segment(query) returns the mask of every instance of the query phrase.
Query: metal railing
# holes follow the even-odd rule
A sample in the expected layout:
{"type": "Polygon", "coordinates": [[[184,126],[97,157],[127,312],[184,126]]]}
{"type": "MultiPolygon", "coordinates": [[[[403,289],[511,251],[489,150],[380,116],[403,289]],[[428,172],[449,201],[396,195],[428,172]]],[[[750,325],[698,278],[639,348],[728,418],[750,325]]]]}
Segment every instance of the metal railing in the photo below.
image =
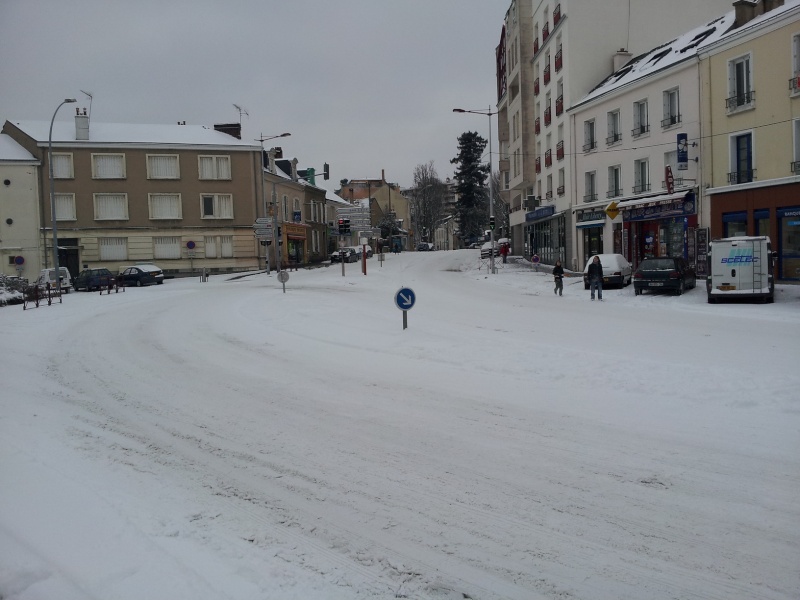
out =
{"type": "Polygon", "coordinates": [[[681,114],[676,114],[674,115],[670,115],[664,118],[661,122],[662,129],[663,128],[669,127],[673,125],[680,124],[682,120],[681,114]]]}
{"type": "Polygon", "coordinates": [[[751,107],[755,99],[755,91],[751,90],[740,94],[737,94],[726,99],[726,108],[728,112],[732,112],[738,109],[751,107]]]}
{"type": "Polygon", "coordinates": [[[732,184],[738,184],[751,182],[756,179],[755,175],[756,171],[754,168],[750,170],[741,170],[733,172],[728,173],[728,182],[732,184]]]}

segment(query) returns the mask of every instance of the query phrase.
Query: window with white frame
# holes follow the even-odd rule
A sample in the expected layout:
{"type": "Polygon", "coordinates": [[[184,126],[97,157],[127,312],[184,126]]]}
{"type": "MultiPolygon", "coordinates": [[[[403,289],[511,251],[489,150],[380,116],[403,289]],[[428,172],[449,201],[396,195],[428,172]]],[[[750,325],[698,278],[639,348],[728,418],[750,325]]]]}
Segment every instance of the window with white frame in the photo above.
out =
{"type": "Polygon", "coordinates": [[[584,140],[583,151],[588,152],[596,148],[595,125],[595,120],[589,120],[584,122],[584,140]]]}
{"type": "Polygon", "coordinates": [[[128,203],[127,194],[123,193],[118,193],[114,194],[94,194],[94,220],[128,220],[128,203]]]}
{"type": "Polygon", "coordinates": [[[585,187],[584,202],[592,202],[597,200],[596,187],[596,173],[593,171],[585,173],[585,187]]]}
{"type": "Polygon", "coordinates": [[[756,178],[755,176],[756,170],[754,165],[753,136],[752,132],[748,132],[730,136],[730,148],[731,170],[728,175],[728,181],[732,184],[737,184],[753,182],[756,178]]]}
{"type": "Polygon", "coordinates": [[[76,220],[76,212],[75,195],[71,193],[54,193],[54,198],[56,221],[72,221],[76,220]]]}
{"type": "Polygon", "coordinates": [[[663,118],[661,124],[664,129],[681,123],[681,118],[679,100],[679,89],[677,88],[676,88],[663,92],[663,118]]]}
{"type": "Polygon", "coordinates": [[[795,119],[793,122],[793,131],[794,135],[793,144],[793,158],[791,166],[791,171],[796,174],[800,174],[800,119],[795,119]]]}
{"type": "Polygon", "coordinates": [[[792,38],[792,77],[789,83],[789,87],[792,94],[800,93],[800,34],[795,34],[792,38]]]}
{"type": "Polygon", "coordinates": [[[634,184],[633,193],[636,194],[646,192],[650,190],[649,167],[649,159],[640,159],[635,161],[634,162],[634,184]]]}
{"type": "Polygon", "coordinates": [[[99,238],[99,257],[101,261],[124,261],[128,259],[127,250],[127,238],[110,238],[99,238]]]}
{"type": "Polygon", "coordinates": [[[220,237],[220,250],[221,258],[233,258],[234,254],[233,249],[233,235],[224,235],[220,237]]]}
{"type": "Polygon", "coordinates": [[[52,153],[53,179],[70,179],[74,178],[73,157],[71,153],[52,153]]]}
{"type": "Polygon", "coordinates": [[[92,164],[92,177],[96,179],[123,179],[126,177],[125,158],[125,154],[91,154],[92,164]]]}
{"type": "Polygon", "coordinates": [[[320,247],[320,241],[319,231],[315,230],[312,233],[312,252],[319,253],[320,247]]]}
{"type": "Polygon", "coordinates": [[[159,155],[147,154],[147,175],[148,179],[180,179],[179,164],[179,159],[178,155],[159,155]]]}
{"type": "Polygon", "coordinates": [[[633,103],[634,127],[632,131],[632,136],[637,137],[649,132],[648,101],[645,99],[633,103]]]}
{"type": "Polygon", "coordinates": [[[166,236],[162,237],[153,237],[153,249],[154,259],[164,259],[168,260],[173,259],[181,259],[181,254],[180,237],[176,236],[166,236]]]}
{"type": "Polygon", "coordinates": [[[565,193],[565,170],[566,169],[562,168],[558,170],[558,183],[557,194],[562,197],[565,193]]]}
{"type": "Polygon", "coordinates": [[[174,220],[178,219],[182,219],[182,203],[180,194],[148,194],[149,216],[150,220],[170,219],[174,220]]]}
{"type": "Polygon", "coordinates": [[[217,258],[217,245],[215,236],[205,236],[204,238],[205,258],[210,258],[212,259],[217,258]]]}
{"type": "Polygon", "coordinates": [[[198,157],[199,161],[199,179],[204,180],[231,180],[231,168],[230,157],[226,155],[202,155],[198,157]]]}
{"type": "Polygon", "coordinates": [[[289,221],[288,213],[289,209],[289,200],[287,195],[283,195],[282,200],[282,211],[283,219],[282,217],[283,222],[289,221]]]}
{"type": "Polygon", "coordinates": [[[607,197],[612,198],[617,197],[622,195],[621,170],[621,166],[618,165],[608,167],[608,186],[607,197]]]}
{"type": "Polygon", "coordinates": [[[205,194],[201,196],[201,217],[204,219],[233,219],[233,199],[231,194],[205,194]]]}
{"type": "Polygon", "coordinates": [[[729,91],[726,106],[728,112],[734,112],[752,107],[754,103],[754,92],[752,86],[751,58],[749,54],[728,61],[728,73],[729,91]]]}
{"type": "Polygon", "coordinates": [[[608,145],[614,144],[620,141],[622,137],[621,133],[620,112],[618,109],[607,113],[607,121],[608,135],[606,140],[608,145]]]}

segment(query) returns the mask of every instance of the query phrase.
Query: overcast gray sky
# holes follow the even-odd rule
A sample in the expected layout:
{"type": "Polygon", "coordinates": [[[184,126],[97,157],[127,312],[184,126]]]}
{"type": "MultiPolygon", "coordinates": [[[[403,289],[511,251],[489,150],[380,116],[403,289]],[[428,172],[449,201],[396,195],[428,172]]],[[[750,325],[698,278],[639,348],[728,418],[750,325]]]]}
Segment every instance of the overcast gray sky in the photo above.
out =
{"type": "MultiPolygon", "coordinates": [[[[289,132],[293,136],[280,140],[286,158],[297,157],[301,168],[331,165],[331,190],[344,178],[379,178],[383,168],[389,181],[411,186],[414,166],[432,160],[441,178],[452,176],[458,136],[468,129],[488,138],[488,117],[452,113],[454,107],[485,110],[496,103],[494,54],[509,1],[503,0],[169,0],[0,0],[0,119],[49,120],[62,99],[73,96],[88,109],[90,100],[80,90],[92,93],[91,120],[101,122],[213,125],[240,120],[234,102],[249,112],[242,116],[243,140],[289,132]]],[[[75,111],[68,105],[59,111],[58,120],[70,120],[75,111]]]]}

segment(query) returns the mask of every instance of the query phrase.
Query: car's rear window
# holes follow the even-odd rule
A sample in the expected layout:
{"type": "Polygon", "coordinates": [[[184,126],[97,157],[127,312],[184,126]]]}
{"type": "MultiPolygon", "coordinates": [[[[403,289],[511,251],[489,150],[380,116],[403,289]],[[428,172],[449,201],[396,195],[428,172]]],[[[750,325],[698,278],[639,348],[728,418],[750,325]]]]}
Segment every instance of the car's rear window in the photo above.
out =
{"type": "Polygon", "coordinates": [[[642,270],[673,270],[675,267],[675,263],[673,259],[650,259],[643,261],[641,266],[642,270]]]}

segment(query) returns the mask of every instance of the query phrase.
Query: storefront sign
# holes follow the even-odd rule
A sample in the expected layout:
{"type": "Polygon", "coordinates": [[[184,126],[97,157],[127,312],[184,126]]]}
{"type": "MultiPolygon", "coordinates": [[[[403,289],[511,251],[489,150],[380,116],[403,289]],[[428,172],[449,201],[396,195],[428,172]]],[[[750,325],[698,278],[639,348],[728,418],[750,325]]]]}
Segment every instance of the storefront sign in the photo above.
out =
{"type": "Polygon", "coordinates": [[[660,219],[695,214],[696,210],[695,198],[693,192],[689,192],[683,199],[678,199],[665,204],[660,204],[653,206],[637,206],[623,209],[623,217],[625,221],[639,221],[660,219]]]}
{"type": "Polygon", "coordinates": [[[677,166],[678,170],[688,170],[688,137],[686,133],[677,133],[677,166]]]}
{"type": "Polygon", "coordinates": [[[665,179],[667,191],[668,195],[674,193],[674,178],[671,166],[667,165],[665,168],[665,179]]]}
{"type": "Polygon", "coordinates": [[[555,205],[548,205],[550,206],[541,207],[533,211],[526,213],[526,222],[536,221],[552,216],[555,212],[555,205]]]}
{"type": "Polygon", "coordinates": [[[590,211],[584,211],[578,215],[578,222],[582,222],[604,220],[606,215],[603,210],[594,210],[590,211]]]}

